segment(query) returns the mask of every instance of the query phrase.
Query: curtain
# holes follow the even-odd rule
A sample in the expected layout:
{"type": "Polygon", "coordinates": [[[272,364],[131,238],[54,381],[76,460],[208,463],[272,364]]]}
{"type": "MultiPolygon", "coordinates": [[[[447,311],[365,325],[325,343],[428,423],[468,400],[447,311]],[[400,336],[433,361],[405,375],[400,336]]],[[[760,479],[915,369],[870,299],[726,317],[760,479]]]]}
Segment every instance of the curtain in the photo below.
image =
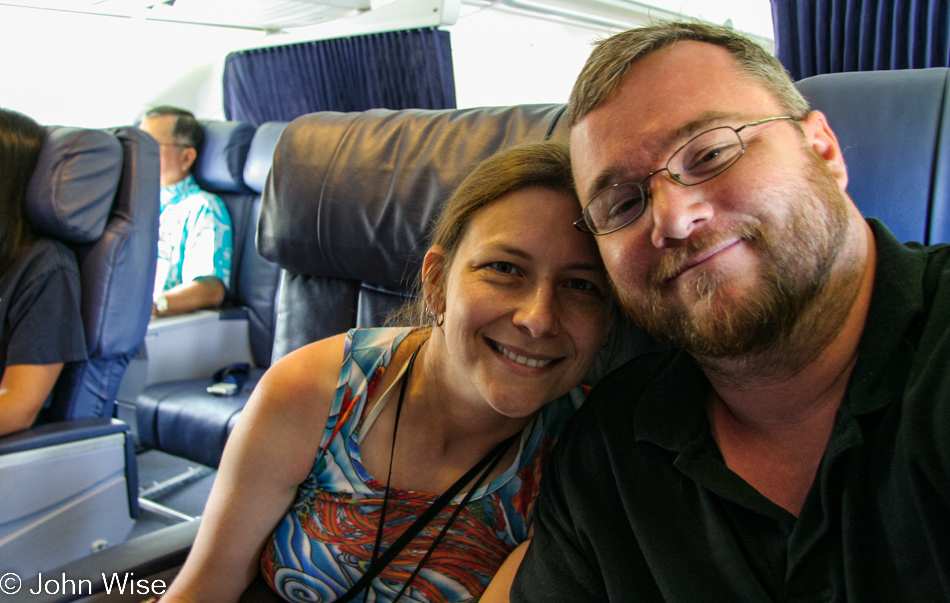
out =
{"type": "Polygon", "coordinates": [[[403,109],[408,108],[439,109],[456,107],[454,77],[449,32],[431,28],[332,39],[236,52],[227,55],[224,73],[224,105],[227,119],[258,125],[267,121],[289,121],[301,115],[317,111],[358,111],[373,108],[403,109]]]}
{"type": "Polygon", "coordinates": [[[775,54],[796,80],[816,74],[849,71],[863,71],[950,66],[950,15],[946,0],[771,0],[775,35],[775,54]]]}

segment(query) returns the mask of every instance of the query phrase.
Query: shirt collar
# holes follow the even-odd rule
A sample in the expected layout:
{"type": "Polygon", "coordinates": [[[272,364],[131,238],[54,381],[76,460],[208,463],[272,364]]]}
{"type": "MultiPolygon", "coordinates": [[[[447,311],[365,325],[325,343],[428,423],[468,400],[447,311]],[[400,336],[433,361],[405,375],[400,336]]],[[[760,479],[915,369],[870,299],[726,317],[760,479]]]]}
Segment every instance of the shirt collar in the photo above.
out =
{"type": "MultiPolygon", "coordinates": [[[[922,279],[926,256],[922,251],[904,246],[879,220],[867,219],[878,248],[873,292],[866,324],[858,349],[858,359],[848,387],[847,401],[853,414],[868,413],[887,405],[895,396],[894,388],[903,384],[892,368],[898,355],[907,353],[905,337],[922,308],[922,279]]],[[[669,360],[644,390],[634,413],[636,439],[648,441],[668,450],[679,451],[709,427],[703,400],[711,385],[694,359],[683,351],[671,350],[669,360]]]]}
{"type": "Polygon", "coordinates": [[[161,188],[160,195],[160,209],[164,210],[166,206],[175,204],[195,193],[195,189],[201,190],[191,173],[182,180],[174,184],[161,188]]]}
{"type": "Polygon", "coordinates": [[[907,372],[899,368],[907,365],[916,342],[908,342],[909,333],[923,311],[923,277],[926,264],[926,253],[921,246],[905,246],[880,221],[871,218],[868,223],[875,238],[877,258],[873,292],[866,323],[858,349],[858,359],[849,384],[847,401],[853,414],[864,414],[882,408],[895,399],[905,380],[896,372],[907,372]]]}

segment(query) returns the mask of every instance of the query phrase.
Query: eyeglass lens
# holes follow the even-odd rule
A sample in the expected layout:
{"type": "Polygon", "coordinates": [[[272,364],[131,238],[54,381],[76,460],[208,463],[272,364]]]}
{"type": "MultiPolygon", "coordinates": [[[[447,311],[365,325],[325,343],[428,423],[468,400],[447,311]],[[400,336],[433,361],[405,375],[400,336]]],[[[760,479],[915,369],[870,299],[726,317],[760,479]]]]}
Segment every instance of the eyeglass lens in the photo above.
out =
{"type": "MultiPolygon", "coordinates": [[[[720,174],[737,161],[744,151],[742,142],[736,130],[730,127],[720,127],[705,132],[692,139],[674,153],[666,166],[670,176],[680,183],[688,186],[702,183],[720,174]]],[[[596,233],[601,234],[611,232],[627,225],[640,217],[646,207],[646,191],[640,182],[627,182],[606,189],[591,201],[585,210],[588,226],[596,233]]]]}

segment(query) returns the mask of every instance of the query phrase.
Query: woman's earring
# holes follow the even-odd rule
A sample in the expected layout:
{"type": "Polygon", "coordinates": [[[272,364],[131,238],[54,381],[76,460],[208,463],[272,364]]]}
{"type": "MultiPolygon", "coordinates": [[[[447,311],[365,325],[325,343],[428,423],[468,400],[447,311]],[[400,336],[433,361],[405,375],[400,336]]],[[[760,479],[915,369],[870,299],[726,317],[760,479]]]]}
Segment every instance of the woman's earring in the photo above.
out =
{"type": "Polygon", "coordinates": [[[444,323],[444,314],[435,314],[429,307],[426,303],[425,309],[425,313],[428,320],[437,327],[441,327],[444,323]]]}

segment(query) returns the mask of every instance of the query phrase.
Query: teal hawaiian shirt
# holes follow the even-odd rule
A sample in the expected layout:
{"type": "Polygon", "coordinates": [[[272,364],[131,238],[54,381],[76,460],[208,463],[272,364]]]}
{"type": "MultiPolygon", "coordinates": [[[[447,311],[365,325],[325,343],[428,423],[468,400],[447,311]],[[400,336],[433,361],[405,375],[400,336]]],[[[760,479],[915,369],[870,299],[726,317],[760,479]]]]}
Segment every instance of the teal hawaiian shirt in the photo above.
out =
{"type": "Polygon", "coordinates": [[[233,250],[233,237],[230,217],[225,203],[217,196],[202,190],[197,184],[193,176],[189,175],[184,180],[161,189],[160,198],[160,229],[158,249],[158,261],[155,284],[155,295],[183,283],[188,283],[198,278],[211,276],[219,278],[228,289],[233,250]]]}

